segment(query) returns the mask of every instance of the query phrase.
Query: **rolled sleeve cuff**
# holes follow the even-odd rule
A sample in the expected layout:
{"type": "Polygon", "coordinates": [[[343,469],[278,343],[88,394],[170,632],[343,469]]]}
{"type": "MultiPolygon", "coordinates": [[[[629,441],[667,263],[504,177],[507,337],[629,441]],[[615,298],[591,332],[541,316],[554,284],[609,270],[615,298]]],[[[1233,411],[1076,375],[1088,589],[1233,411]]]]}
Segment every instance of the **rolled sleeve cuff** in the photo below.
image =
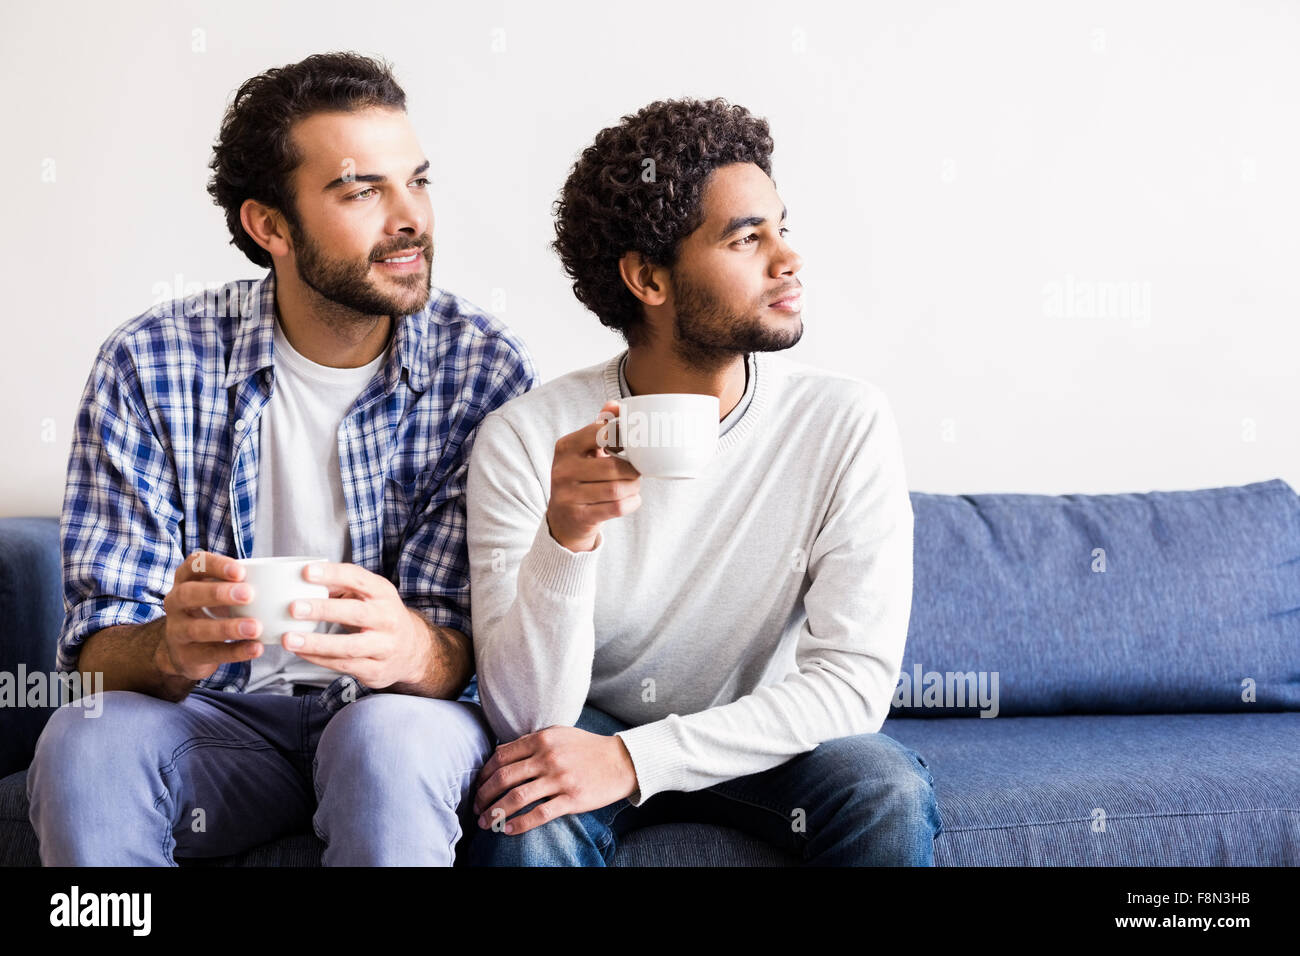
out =
{"type": "Polygon", "coordinates": [[[457,630],[469,637],[471,636],[471,617],[462,610],[450,607],[444,604],[435,604],[423,605],[406,600],[405,605],[415,612],[433,627],[443,627],[457,630]]]}
{"type": "Polygon", "coordinates": [[[563,546],[552,537],[544,516],[536,533],[532,547],[523,559],[520,570],[544,589],[564,597],[576,598],[595,593],[597,569],[603,537],[599,532],[594,549],[587,552],[574,552],[563,546]]]}
{"type": "Polygon", "coordinates": [[[675,724],[677,717],[673,715],[667,718],[616,733],[622,740],[632,759],[638,782],[638,791],[627,799],[634,806],[639,806],[657,793],[683,789],[686,781],[675,724]]]}
{"type": "Polygon", "coordinates": [[[71,672],[76,668],[82,646],[88,637],[101,630],[112,626],[145,624],[164,616],[164,608],[158,604],[117,598],[87,600],[75,606],[67,615],[57,644],[56,669],[63,672],[71,672]]]}

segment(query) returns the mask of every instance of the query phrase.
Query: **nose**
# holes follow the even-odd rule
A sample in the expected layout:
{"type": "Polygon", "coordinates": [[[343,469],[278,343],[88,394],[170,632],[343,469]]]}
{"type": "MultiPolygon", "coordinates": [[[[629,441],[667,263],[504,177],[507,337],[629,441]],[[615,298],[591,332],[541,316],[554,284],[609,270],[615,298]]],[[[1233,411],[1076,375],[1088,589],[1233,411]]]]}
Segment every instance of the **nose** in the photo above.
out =
{"type": "Polygon", "coordinates": [[[772,277],[793,276],[803,268],[803,260],[791,246],[782,238],[772,259],[771,268],[772,277]]]}
{"type": "Polygon", "coordinates": [[[385,228],[388,235],[403,233],[413,239],[419,240],[431,228],[433,219],[431,205],[427,192],[422,191],[414,193],[408,190],[398,192],[398,198],[391,204],[385,228]]]}

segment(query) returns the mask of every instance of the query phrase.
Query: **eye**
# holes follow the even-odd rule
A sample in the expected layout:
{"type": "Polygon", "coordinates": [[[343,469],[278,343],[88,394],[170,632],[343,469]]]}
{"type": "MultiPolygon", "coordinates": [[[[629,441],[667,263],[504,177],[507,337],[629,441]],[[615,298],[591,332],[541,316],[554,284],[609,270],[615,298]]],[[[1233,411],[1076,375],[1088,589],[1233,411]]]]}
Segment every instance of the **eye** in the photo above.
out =
{"type": "Polygon", "coordinates": [[[360,192],[349,197],[347,197],[349,201],[355,201],[368,194],[375,192],[374,187],[368,187],[360,192]]]}
{"type": "MultiPolygon", "coordinates": [[[[757,240],[761,237],[756,233],[752,233],[735,241],[733,244],[737,245],[746,246],[753,244],[750,240],[757,240]]],[[[782,226],[778,231],[783,238],[790,232],[789,227],[782,226]]]]}
{"type": "Polygon", "coordinates": [[[418,183],[423,183],[425,187],[431,185],[430,181],[427,177],[422,177],[414,181],[418,183]]]}

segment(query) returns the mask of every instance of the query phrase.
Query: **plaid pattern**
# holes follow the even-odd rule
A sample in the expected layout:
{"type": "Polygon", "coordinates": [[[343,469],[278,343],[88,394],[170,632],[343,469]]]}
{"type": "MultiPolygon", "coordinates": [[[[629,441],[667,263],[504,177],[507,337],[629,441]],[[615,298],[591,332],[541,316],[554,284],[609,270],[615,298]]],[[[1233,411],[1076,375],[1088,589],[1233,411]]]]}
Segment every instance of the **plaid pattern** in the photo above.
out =
{"type": "MultiPolygon", "coordinates": [[[[83,393],[72,440],[61,525],[65,618],[58,642],[57,667],[74,670],[81,645],[90,634],[113,625],[146,623],[163,615],[162,603],[181,561],[198,549],[244,558],[252,554],[257,489],[260,415],[273,390],[274,273],[259,280],[237,280],[218,289],[159,305],[115,330],[100,349],[83,393]]],[[[503,324],[458,297],[434,287],[426,308],[397,322],[388,362],[363,391],[341,425],[340,469],[349,517],[353,563],[391,579],[405,603],[435,626],[453,627],[472,637],[464,493],[470,449],[480,421],[491,411],[538,384],[527,348],[503,324]]],[[[244,662],[223,665],[199,686],[243,692],[251,666],[244,662]]],[[[342,676],[323,692],[322,702],[331,711],[370,692],[352,677],[342,676]]]]}

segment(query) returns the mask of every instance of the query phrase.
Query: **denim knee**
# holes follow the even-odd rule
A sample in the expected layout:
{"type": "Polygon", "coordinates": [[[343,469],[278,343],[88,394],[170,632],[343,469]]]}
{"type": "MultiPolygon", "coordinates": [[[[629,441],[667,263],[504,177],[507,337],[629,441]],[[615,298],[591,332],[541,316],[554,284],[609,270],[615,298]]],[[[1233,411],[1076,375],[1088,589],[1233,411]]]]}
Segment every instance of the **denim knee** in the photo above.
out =
{"type": "MultiPolygon", "coordinates": [[[[603,865],[603,854],[585,825],[584,815],[567,814],[520,834],[506,834],[495,829],[477,828],[470,847],[469,862],[471,866],[515,867],[557,867],[603,865]]],[[[517,816],[523,816],[537,804],[532,804],[517,816]]]]}
{"type": "Polygon", "coordinates": [[[819,759],[816,772],[843,789],[846,805],[870,805],[876,813],[882,812],[914,827],[928,829],[936,838],[943,830],[934,788],[934,778],[924,757],[885,734],[875,733],[823,742],[812,754],[819,759]]]}
{"type": "Polygon", "coordinates": [[[491,751],[490,729],[476,704],[388,693],[365,696],[339,710],[326,726],[317,745],[315,760],[317,792],[320,797],[321,777],[342,773],[354,781],[373,781],[375,796],[391,791],[400,792],[401,788],[393,785],[403,777],[417,777],[437,792],[445,793],[454,808],[491,751]]]}
{"type": "Polygon", "coordinates": [[[62,793],[74,793],[83,789],[92,800],[103,801],[105,789],[124,781],[132,769],[148,766],[150,762],[141,759],[151,744],[156,747],[158,725],[170,717],[176,705],[143,694],[127,691],[101,691],[97,707],[92,709],[79,702],[62,705],[52,714],[38,739],[27,782],[30,796],[37,787],[57,786],[62,793]],[[97,772],[110,767],[110,773],[97,772]]]}

